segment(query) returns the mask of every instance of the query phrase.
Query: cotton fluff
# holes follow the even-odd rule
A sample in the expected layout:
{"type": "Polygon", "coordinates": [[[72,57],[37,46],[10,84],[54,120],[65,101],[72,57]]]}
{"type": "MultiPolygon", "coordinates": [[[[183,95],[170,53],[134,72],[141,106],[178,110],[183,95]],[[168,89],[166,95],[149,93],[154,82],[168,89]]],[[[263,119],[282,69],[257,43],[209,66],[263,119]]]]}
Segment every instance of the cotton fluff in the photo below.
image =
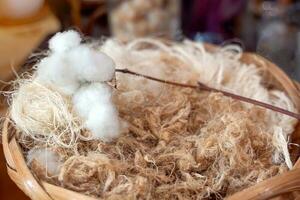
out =
{"type": "Polygon", "coordinates": [[[51,150],[46,148],[34,148],[30,150],[27,155],[27,164],[30,165],[31,165],[33,161],[35,161],[39,163],[39,165],[40,165],[46,169],[46,175],[56,176],[58,175],[60,171],[60,167],[61,167],[63,163],[61,162],[60,157],[58,154],[51,150]]]}
{"type": "Polygon", "coordinates": [[[70,66],[72,66],[74,71],[76,72],[78,81],[83,82],[102,82],[111,80],[113,78],[115,71],[115,64],[111,58],[106,55],[91,48],[85,45],[81,45],[77,47],[76,47],[66,54],[66,56],[70,66]]]}
{"type": "Polygon", "coordinates": [[[49,47],[51,51],[48,57],[44,58],[37,66],[37,80],[43,83],[56,87],[61,92],[67,95],[72,95],[79,88],[82,83],[89,82],[102,82],[111,80],[113,78],[115,71],[115,64],[111,58],[104,54],[92,48],[85,44],[80,44],[81,39],[79,34],[74,31],[65,31],[67,32],[58,33],[49,40],[49,47]]]}
{"type": "Polygon", "coordinates": [[[100,139],[107,142],[118,136],[120,127],[119,122],[117,110],[111,100],[111,88],[107,84],[103,83],[93,83],[82,86],[74,95],[73,98],[73,102],[74,108],[78,114],[80,116],[85,119],[85,127],[92,132],[92,139],[100,139]]]}
{"type": "Polygon", "coordinates": [[[36,74],[37,76],[36,80],[40,82],[51,86],[55,86],[58,90],[64,94],[69,95],[73,94],[79,87],[80,83],[77,79],[77,73],[69,63],[65,56],[60,54],[53,54],[48,57],[45,58],[39,63],[36,74]]]}
{"type": "Polygon", "coordinates": [[[81,38],[78,32],[72,30],[68,30],[70,31],[60,32],[55,34],[49,41],[49,47],[52,52],[59,53],[65,53],[66,51],[78,46],[79,46],[80,42],[81,42],[81,38]]]}
{"type": "Polygon", "coordinates": [[[74,108],[83,120],[86,128],[90,130],[92,134],[91,138],[96,138],[108,141],[117,136],[119,132],[119,126],[118,115],[116,109],[111,101],[111,90],[109,86],[103,82],[111,80],[113,78],[115,71],[115,64],[111,58],[104,54],[90,47],[86,44],[80,44],[81,40],[80,35],[74,31],[65,31],[67,32],[57,33],[49,42],[49,47],[51,51],[48,57],[44,58],[37,66],[36,79],[40,82],[55,88],[64,94],[69,96],[74,95],[73,98],[74,108]]]}

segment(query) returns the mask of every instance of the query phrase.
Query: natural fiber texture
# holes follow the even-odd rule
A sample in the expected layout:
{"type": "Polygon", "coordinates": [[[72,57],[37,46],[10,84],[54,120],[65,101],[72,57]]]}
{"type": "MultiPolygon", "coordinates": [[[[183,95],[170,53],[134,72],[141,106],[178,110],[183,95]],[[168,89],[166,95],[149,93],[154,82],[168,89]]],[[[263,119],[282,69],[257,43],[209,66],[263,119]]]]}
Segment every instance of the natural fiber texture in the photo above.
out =
{"type": "Polygon", "coordinates": [[[12,102],[10,108],[11,115],[18,128],[24,132],[24,136],[31,136],[36,141],[46,142],[50,145],[59,145],[65,147],[72,147],[80,135],[80,124],[78,119],[72,113],[72,106],[69,98],[62,95],[53,88],[49,88],[32,79],[27,80],[20,80],[19,85],[12,97],[12,102]]]}
{"type": "MultiPolygon", "coordinates": [[[[278,90],[268,90],[269,85],[262,85],[266,80],[263,81],[264,69],[258,69],[254,64],[248,65],[239,61],[242,51],[239,46],[226,46],[216,51],[212,52],[207,51],[202,43],[195,43],[187,40],[180,44],[165,44],[157,40],[149,39],[138,39],[126,45],[121,45],[113,40],[109,40],[103,45],[101,49],[115,60],[118,66],[128,68],[137,72],[146,74],[165,79],[169,79],[184,83],[189,81],[192,82],[198,80],[207,85],[226,90],[247,97],[259,100],[263,102],[273,104],[291,111],[295,111],[295,107],[285,94],[278,90]]],[[[281,141],[274,140],[274,144],[278,149],[278,153],[274,154],[274,158],[275,162],[280,162],[281,157],[279,152],[288,152],[286,142],[288,135],[292,133],[297,120],[271,111],[267,111],[266,118],[262,120],[269,124],[268,128],[270,132],[276,132],[280,135],[281,141]]],[[[129,90],[137,90],[149,91],[158,94],[163,90],[162,84],[146,81],[142,78],[134,78],[123,75],[119,75],[117,78],[121,81],[126,82],[129,90]],[[147,82],[147,84],[142,83],[147,82]]],[[[290,169],[292,166],[289,156],[285,153],[286,163],[290,169]]]]}
{"type": "MultiPolygon", "coordinates": [[[[35,146],[35,148],[48,146],[59,155],[63,163],[58,176],[52,178],[51,174],[39,173],[44,168],[32,161],[30,166],[39,178],[50,181],[56,184],[82,193],[109,199],[132,199],[136,198],[147,199],[184,199],[221,198],[285,171],[292,166],[287,148],[287,138],[294,128],[296,121],[291,118],[225,97],[220,94],[204,92],[176,87],[150,81],[142,78],[125,75],[116,76],[117,88],[114,92],[114,102],[119,112],[120,117],[126,125],[121,135],[111,143],[105,143],[99,140],[85,141],[79,137],[70,148],[48,140],[36,140],[31,134],[19,133],[18,137],[25,153],[35,146]]],[[[135,41],[126,45],[120,44],[112,40],[107,40],[100,49],[111,56],[119,67],[128,68],[137,72],[183,83],[194,83],[199,80],[209,85],[229,90],[242,95],[253,98],[294,111],[294,106],[285,94],[276,90],[269,90],[261,83],[262,75],[254,66],[242,64],[239,60],[240,53],[233,52],[231,46],[213,53],[206,51],[202,44],[187,42],[181,45],[175,44],[167,45],[157,40],[148,39],[135,41]]],[[[80,135],[90,135],[84,129],[80,129],[80,135]]],[[[58,128],[56,133],[60,133],[58,128]]]]}

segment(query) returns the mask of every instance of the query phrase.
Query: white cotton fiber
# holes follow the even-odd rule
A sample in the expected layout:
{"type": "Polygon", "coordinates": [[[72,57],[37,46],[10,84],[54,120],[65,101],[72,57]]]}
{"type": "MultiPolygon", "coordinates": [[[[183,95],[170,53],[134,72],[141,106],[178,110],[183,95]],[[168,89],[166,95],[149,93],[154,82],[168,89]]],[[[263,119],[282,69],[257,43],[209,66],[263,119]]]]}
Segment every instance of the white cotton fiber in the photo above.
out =
{"type": "Polygon", "coordinates": [[[60,32],[55,34],[49,41],[49,47],[52,52],[59,53],[64,53],[64,52],[73,48],[79,45],[81,41],[81,38],[79,33],[75,31],[71,30],[63,32],[60,32]]]}
{"type": "Polygon", "coordinates": [[[53,51],[50,55],[42,60],[37,66],[37,80],[43,83],[57,87],[61,92],[67,95],[72,95],[78,89],[81,84],[88,82],[103,82],[111,80],[114,76],[115,70],[115,64],[111,58],[104,54],[92,48],[85,44],[80,44],[81,40],[80,35],[74,31],[68,31],[64,32],[58,33],[49,40],[49,48],[53,51]]]}
{"type": "Polygon", "coordinates": [[[106,55],[91,48],[85,45],[80,45],[80,46],[73,49],[66,55],[68,59],[69,65],[73,66],[75,71],[77,72],[79,81],[84,82],[102,82],[111,80],[113,78],[115,71],[115,64],[111,58],[106,55]]]}
{"type": "Polygon", "coordinates": [[[117,110],[111,100],[111,88],[107,84],[103,83],[92,83],[87,85],[83,86],[74,94],[73,99],[73,103],[75,111],[84,119],[85,128],[91,131],[92,135],[92,138],[99,139],[105,141],[109,141],[119,135],[119,122],[117,110]]]}
{"type": "Polygon", "coordinates": [[[83,86],[74,94],[73,99],[73,104],[76,111],[81,117],[87,118],[89,113],[91,109],[97,105],[102,104],[107,104],[111,102],[111,89],[107,84],[103,83],[90,83],[92,84],[87,84],[83,86]]]}
{"type": "Polygon", "coordinates": [[[62,165],[62,163],[58,154],[51,150],[46,148],[43,148],[35,149],[34,148],[30,150],[27,155],[27,162],[29,166],[34,160],[36,161],[46,169],[47,174],[52,175],[50,176],[55,176],[59,174],[60,168],[62,165]]]}
{"type": "Polygon", "coordinates": [[[83,120],[86,128],[90,130],[93,138],[101,139],[105,141],[109,141],[119,134],[119,125],[118,114],[111,100],[111,89],[105,82],[113,79],[115,71],[115,63],[110,57],[85,44],[80,44],[81,40],[80,35],[74,31],[66,31],[68,32],[57,33],[49,42],[49,47],[52,51],[50,55],[42,60],[37,66],[36,76],[36,80],[41,83],[49,86],[58,90],[62,93],[69,96],[73,95],[73,105],[74,109],[83,120]]]}
{"type": "Polygon", "coordinates": [[[108,142],[115,138],[119,135],[119,130],[120,128],[118,116],[116,109],[113,104],[100,104],[92,108],[91,111],[85,123],[86,128],[90,130],[93,134],[93,137],[108,142]]]}
{"type": "Polygon", "coordinates": [[[37,77],[36,78],[39,82],[55,86],[63,93],[69,95],[73,94],[79,87],[80,83],[77,80],[77,76],[76,72],[72,69],[72,67],[68,62],[64,56],[59,54],[54,54],[52,55],[41,60],[41,61],[38,65],[36,73],[37,77]]]}

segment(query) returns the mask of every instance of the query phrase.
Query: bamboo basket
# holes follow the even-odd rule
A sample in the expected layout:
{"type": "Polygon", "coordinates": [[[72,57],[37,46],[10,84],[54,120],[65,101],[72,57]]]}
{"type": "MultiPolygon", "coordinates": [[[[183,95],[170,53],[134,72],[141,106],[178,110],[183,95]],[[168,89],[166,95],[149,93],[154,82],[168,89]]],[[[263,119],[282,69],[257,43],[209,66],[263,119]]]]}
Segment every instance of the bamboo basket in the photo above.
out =
{"type": "MultiPolygon", "coordinates": [[[[6,119],[2,132],[2,140],[4,152],[7,164],[7,170],[10,177],[22,191],[32,199],[35,200],[52,200],[79,199],[94,200],[96,199],[64,188],[62,188],[37,179],[32,173],[27,166],[20,147],[14,135],[15,131],[10,124],[9,119],[6,119]]],[[[300,151],[298,147],[290,150],[291,155],[293,155],[294,166],[292,170],[277,176],[258,183],[258,184],[234,194],[226,199],[231,200],[238,200],[242,199],[247,200],[252,200],[257,199],[261,200],[274,198],[278,200],[281,199],[300,199],[300,193],[296,192],[300,190],[300,159],[299,159],[300,151]]],[[[270,85],[286,92],[293,102],[298,110],[300,110],[300,91],[298,83],[292,81],[284,72],[271,62],[255,54],[249,53],[244,53],[242,56],[241,61],[248,64],[253,63],[259,67],[264,68],[266,79],[270,85]]],[[[295,143],[300,144],[300,123],[298,122],[297,126],[291,138],[292,142],[295,143]]]]}

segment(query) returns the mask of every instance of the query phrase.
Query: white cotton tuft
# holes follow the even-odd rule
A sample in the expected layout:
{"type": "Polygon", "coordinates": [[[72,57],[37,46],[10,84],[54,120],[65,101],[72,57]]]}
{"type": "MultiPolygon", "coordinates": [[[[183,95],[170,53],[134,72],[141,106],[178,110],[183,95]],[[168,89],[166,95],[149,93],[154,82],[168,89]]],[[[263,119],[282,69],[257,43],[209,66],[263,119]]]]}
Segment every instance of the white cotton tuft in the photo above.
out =
{"type": "Polygon", "coordinates": [[[107,104],[111,103],[111,89],[107,84],[101,83],[93,83],[91,84],[82,86],[74,95],[73,98],[73,104],[76,111],[81,117],[87,118],[90,111],[91,110],[96,106],[100,104],[107,104]]]}
{"type": "Polygon", "coordinates": [[[119,134],[119,125],[118,114],[111,100],[111,88],[103,82],[111,80],[114,76],[115,70],[115,63],[110,57],[85,44],[80,44],[81,40],[80,35],[74,31],[66,31],[68,32],[57,33],[49,42],[49,48],[53,51],[50,55],[42,60],[37,66],[36,79],[38,82],[54,88],[64,94],[69,96],[73,95],[73,105],[78,115],[84,119],[86,128],[90,130],[92,134],[92,138],[97,138],[108,142],[119,134]]]}
{"type": "Polygon", "coordinates": [[[61,92],[67,95],[73,95],[75,91],[79,88],[81,84],[88,82],[103,82],[111,80],[114,76],[115,70],[115,64],[111,58],[100,52],[85,44],[80,44],[81,39],[79,34],[74,31],[65,31],[67,32],[57,33],[49,42],[49,47],[53,52],[49,56],[44,58],[37,66],[37,73],[36,71],[37,79],[41,82],[56,87],[61,92]]]}
{"type": "Polygon", "coordinates": [[[46,171],[46,173],[52,176],[54,176],[58,175],[60,171],[60,167],[62,166],[62,163],[58,154],[53,151],[46,148],[41,148],[37,149],[32,149],[28,152],[27,157],[27,164],[30,165],[34,160],[38,162],[41,166],[45,167],[46,171]]]}
{"type": "Polygon", "coordinates": [[[88,81],[89,82],[102,82],[111,80],[113,78],[115,71],[115,64],[111,58],[106,55],[91,48],[85,45],[80,45],[80,46],[73,49],[66,55],[68,58],[69,65],[73,66],[77,72],[79,81],[84,82],[88,81]]]}
{"type": "Polygon", "coordinates": [[[76,72],[72,69],[72,67],[64,57],[63,55],[57,54],[52,54],[52,55],[41,60],[37,67],[36,76],[37,74],[36,80],[37,80],[42,83],[54,86],[61,92],[65,94],[70,95],[72,94],[79,88],[80,84],[77,80],[77,76],[76,72]]]}
{"type": "Polygon", "coordinates": [[[88,129],[93,133],[93,137],[99,139],[103,140],[104,142],[108,142],[115,138],[119,135],[120,128],[118,116],[116,109],[113,104],[109,103],[111,104],[104,104],[95,106],[91,111],[85,123],[86,128],[88,129]]]}
{"type": "Polygon", "coordinates": [[[60,53],[64,53],[69,50],[79,45],[81,41],[81,37],[79,33],[73,30],[68,30],[70,31],[60,32],[56,33],[49,41],[49,48],[53,51],[51,52],[60,53]]]}
{"type": "Polygon", "coordinates": [[[101,83],[91,83],[91,84],[83,86],[74,94],[73,99],[73,104],[75,109],[79,116],[80,116],[84,119],[86,128],[92,132],[92,138],[99,139],[106,141],[110,141],[119,135],[119,131],[120,127],[117,110],[111,100],[111,88],[107,84],[101,83]]]}

